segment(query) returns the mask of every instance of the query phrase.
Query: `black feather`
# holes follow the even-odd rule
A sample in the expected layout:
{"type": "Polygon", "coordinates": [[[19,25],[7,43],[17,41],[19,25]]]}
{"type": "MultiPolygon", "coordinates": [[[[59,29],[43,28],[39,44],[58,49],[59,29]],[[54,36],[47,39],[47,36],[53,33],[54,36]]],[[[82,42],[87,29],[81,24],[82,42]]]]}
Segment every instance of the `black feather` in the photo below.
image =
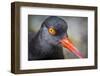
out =
{"type": "Polygon", "coordinates": [[[61,36],[64,36],[67,30],[67,23],[62,19],[58,17],[48,17],[43,23],[40,29],[37,34],[35,34],[31,32],[29,32],[28,41],[28,51],[29,49],[28,56],[28,60],[43,60],[58,59],[64,59],[63,51],[62,47],[58,45],[58,41],[63,37],[61,36]],[[60,34],[57,35],[59,36],[51,36],[48,32],[49,25],[50,26],[54,26],[58,31],[59,32],[60,30],[60,34]],[[55,44],[50,44],[53,43],[55,44]]]}

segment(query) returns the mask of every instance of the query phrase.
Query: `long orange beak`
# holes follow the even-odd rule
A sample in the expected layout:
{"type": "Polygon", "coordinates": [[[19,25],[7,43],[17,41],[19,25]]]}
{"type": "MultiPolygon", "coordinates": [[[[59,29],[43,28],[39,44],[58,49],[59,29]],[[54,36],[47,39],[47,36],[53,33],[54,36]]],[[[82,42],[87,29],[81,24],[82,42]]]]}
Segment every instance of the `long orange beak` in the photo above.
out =
{"type": "Polygon", "coordinates": [[[64,47],[68,49],[70,52],[74,53],[77,57],[82,58],[83,58],[82,54],[80,52],[72,43],[67,37],[64,37],[64,38],[60,40],[60,44],[64,47]]]}

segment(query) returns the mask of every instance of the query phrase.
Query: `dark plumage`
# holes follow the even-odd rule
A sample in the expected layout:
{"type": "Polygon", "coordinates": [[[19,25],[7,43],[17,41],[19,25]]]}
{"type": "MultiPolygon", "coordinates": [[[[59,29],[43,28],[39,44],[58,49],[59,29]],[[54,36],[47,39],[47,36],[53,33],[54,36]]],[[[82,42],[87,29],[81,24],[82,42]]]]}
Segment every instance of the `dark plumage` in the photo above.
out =
{"type": "Polygon", "coordinates": [[[28,56],[28,60],[41,60],[56,59],[64,59],[63,51],[61,46],[59,45],[59,41],[62,37],[66,35],[67,36],[66,32],[67,30],[67,23],[62,19],[58,17],[54,16],[51,16],[47,18],[42,24],[40,29],[34,37],[33,35],[35,34],[30,33],[29,36],[29,44],[28,48],[29,46],[28,51],[29,49],[28,56]],[[55,36],[51,35],[48,31],[48,30],[50,27],[54,27],[55,28],[57,32],[55,36]],[[31,35],[31,39],[30,37],[31,35]]]}

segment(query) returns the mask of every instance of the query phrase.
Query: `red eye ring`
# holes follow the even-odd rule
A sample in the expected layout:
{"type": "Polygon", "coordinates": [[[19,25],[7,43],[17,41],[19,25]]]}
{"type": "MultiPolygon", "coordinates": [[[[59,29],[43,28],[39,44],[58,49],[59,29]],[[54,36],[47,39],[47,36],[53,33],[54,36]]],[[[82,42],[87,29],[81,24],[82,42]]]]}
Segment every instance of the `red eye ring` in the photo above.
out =
{"type": "Polygon", "coordinates": [[[56,31],[54,27],[50,27],[48,30],[48,32],[52,35],[56,35],[56,31]]]}

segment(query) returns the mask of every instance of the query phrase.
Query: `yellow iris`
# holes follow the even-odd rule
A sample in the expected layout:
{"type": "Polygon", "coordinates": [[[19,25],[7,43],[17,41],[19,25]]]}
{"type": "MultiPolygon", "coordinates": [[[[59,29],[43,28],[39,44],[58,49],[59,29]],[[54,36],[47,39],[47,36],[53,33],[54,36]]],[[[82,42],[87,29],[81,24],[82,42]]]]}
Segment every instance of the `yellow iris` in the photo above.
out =
{"type": "Polygon", "coordinates": [[[52,35],[56,35],[56,31],[54,27],[50,27],[48,30],[48,32],[52,35]]]}

